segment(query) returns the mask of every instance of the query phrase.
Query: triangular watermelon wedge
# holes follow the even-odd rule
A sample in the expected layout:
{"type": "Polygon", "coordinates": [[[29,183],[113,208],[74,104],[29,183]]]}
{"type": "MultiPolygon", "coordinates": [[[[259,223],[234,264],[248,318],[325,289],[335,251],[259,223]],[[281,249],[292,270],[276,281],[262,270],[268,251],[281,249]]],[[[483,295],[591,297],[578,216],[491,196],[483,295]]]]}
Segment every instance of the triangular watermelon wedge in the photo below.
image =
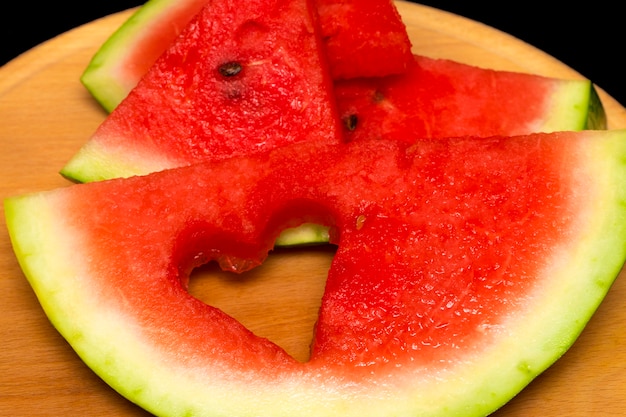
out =
{"type": "Polygon", "coordinates": [[[325,47],[330,64],[330,69],[333,79],[349,79],[363,77],[378,77],[404,73],[412,61],[411,44],[407,31],[393,0],[315,0],[320,19],[320,25],[325,47]]]}
{"type": "Polygon", "coordinates": [[[241,154],[247,154],[304,140],[338,142],[340,138],[332,88],[315,14],[308,0],[253,0],[242,3],[234,0],[208,2],[171,46],[156,62],[120,106],[113,111],[97,130],[92,138],[62,170],[62,175],[81,181],[91,181],[120,176],[130,176],[194,163],[208,159],[219,159],[241,154]]]}
{"type": "Polygon", "coordinates": [[[593,85],[589,80],[573,80],[559,79],[530,74],[481,68],[446,59],[434,59],[417,55],[405,73],[395,76],[362,78],[335,82],[335,95],[340,116],[344,123],[346,140],[378,139],[382,138],[411,142],[418,138],[430,138],[464,136],[520,135],[535,132],[548,132],[565,130],[606,129],[607,123],[603,106],[593,85]]]}
{"type": "MultiPolygon", "coordinates": [[[[394,3],[390,0],[314,0],[330,70],[332,75],[337,78],[364,76],[381,76],[403,72],[411,62],[411,44],[403,23],[394,3]],[[358,30],[353,27],[358,24],[358,30]]],[[[82,83],[106,110],[112,111],[138,82],[160,56],[207,2],[207,0],[149,0],[142,6],[110,36],[93,57],[81,77],[82,83]]]]}
{"type": "Polygon", "coordinates": [[[273,151],[130,178],[76,185],[44,193],[10,198],[4,203],[8,226],[17,257],[49,318],[88,365],[120,393],[158,416],[397,416],[484,416],[501,406],[569,349],[603,298],[626,258],[626,131],[589,131],[502,138],[426,140],[410,146],[397,141],[359,141],[348,144],[328,144],[312,141],[285,146],[273,151]],[[280,229],[288,223],[312,220],[328,225],[338,249],[329,272],[310,360],[300,364],[271,342],[256,336],[226,314],[191,297],[185,289],[190,269],[213,259],[229,270],[242,272],[263,261],[280,229]]]}

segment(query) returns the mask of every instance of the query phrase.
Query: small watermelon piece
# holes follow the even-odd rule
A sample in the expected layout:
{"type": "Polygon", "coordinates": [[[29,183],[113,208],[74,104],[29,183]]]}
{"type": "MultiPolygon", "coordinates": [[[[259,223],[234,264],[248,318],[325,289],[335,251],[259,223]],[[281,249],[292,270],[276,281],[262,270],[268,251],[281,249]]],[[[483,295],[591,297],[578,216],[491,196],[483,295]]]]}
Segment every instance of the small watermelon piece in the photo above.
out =
{"type": "Polygon", "coordinates": [[[314,21],[314,11],[307,0],[251,0],[244,3],[226,0],[207,3],[171,46],[156,62],[120,106],[115,109],[99,127],[91,139],[61,171],[64,176],[81,181],[91,181],[120,176],[130,176],[194,163],[208,159],[217,159],[245,154],[304,140],[340,141],[340,134],[332,90],[318,28],[314,21]]]}
{"type": "Polygon", "coordinates": [[[606,129],[607,125],[605,112],[593,84],[587,80],[568,80],[545,77],[531,74],[485,69],[445,59],[434,59],[423,56],[415,56],[413,63],[405,74],[380,78],[365,78],[335,82],[335,94],[341,119],[344,121],[346,140],[376,139],[381,138],[413,142],[417,138],[465,136],[519,135],[535,132],[547,132],[565,130],[606,129]]]}
{"type": "MultiPolygon", "coordinates": [[[[95,54],[81,77],[81,82],[100,104],[109,112],[115,108],[170,45],[207,2],[207,0],[149,0],[142,6],[119,28],[111,35],[95,54]]],[[[400,73],[406,69],[411,60],[411,44],[404,25],[394,3],[389,0],[352,0],[348,2],[335,0],[316,0],[320,26],[324,29],[323,40],[327,48],[327,57],[332,73],[339,77],[362,76],[378,76],[400,73]],[[358,22],[358,30],[353,28],[358,22]]]]}
{"type": "Polygon", "coordinates": [[[347,144],[303,142],[256,154],[159,172],[145,176],[75,185],[51,191],[9,198],[4,202],[8,228],[19,262],[52,323],[93,370],[123,395],[159,416],[384,416],[485,416],[502,405],[568,350],[602,300],[626,259],[626,131],[585,131],[500,138],[424,140],[411,146],[398,141],[358,141],[347,144]],[[315,221],[329,226],[337,251],[329,272],[310,360],[298,362],[268,340],[256,336],[228,315],[192,297],[186,290],[189,271],[203,262],[216,261],[226,270],[241,272],[261,263],[285,222],[315,221]]]}
{"type": "Polygon", "coordinates": [[[404,73],[412,63],[411,43],[404,24],[392,0],[316,0],[322,34],[328,57],[331,62],[330,68],[333,79],[348,79],[364,77],[378,77],[404,73]]]}

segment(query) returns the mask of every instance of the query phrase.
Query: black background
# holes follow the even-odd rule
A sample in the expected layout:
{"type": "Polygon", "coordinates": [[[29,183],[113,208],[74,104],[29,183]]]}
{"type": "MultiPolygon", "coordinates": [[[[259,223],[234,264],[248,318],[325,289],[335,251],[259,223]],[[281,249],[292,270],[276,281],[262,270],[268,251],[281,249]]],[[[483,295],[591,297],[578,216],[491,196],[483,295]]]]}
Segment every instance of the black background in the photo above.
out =
{"type": "MultiPolygon", "coordinates": [[[[437,1],[420,1],[420,3],[454,13],[486,24],[510,34],[550,54],[590,79],[605,90],[622,104],[626,104],[626,82],[622,81],[624,75],[626,48],[626,29],[619,2],[600,0],[582,3],[566,2],[570,6],[563,7],[553,6],[549,3],[476,1],[470,2],[441,0],[437,1]]],[[[66,0],[45,1],[35,0],[5,4],[0,14],[0,65],[42,42],[70,29],[111,13],[143,4],[144,0],[117,0],[94,2],[78,2],[66,0]]]]}

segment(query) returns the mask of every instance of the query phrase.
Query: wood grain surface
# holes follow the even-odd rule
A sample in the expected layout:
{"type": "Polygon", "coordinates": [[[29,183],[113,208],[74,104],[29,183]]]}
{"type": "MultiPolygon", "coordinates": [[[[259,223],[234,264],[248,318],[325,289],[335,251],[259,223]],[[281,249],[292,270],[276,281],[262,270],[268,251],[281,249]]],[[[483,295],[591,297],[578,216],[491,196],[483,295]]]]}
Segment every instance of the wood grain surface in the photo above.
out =
{"type": "MultiPolygon", "coordinates": [[[[57,172],[104,119],[105,113],[80,84],[79,76],[98,47],[130,14],[130,10],[103,18],[68,32],[37,47],[0,68],[0,197],[69,186],[57,172]]],[[[0,344],[0,416],[148,416],[146,412],[119,396],[84,365],[69,346],[48,322],[15,260],[4,223],[0,231],[0,344]]],[[[258,334],[269,338],[300,359],[306,359],[326,274],[333,254],[328,248],[277,252],[259,269],[235,279],[210,267],[196,271],[192,277],[190,292],[207,303],[218,306],[241,321],[258,334]]],[[[540,376],[494,416],[626,416],[626,277],[620,276],[603,303],[575,345],[553,366],[540,376]]],[[[581,78],[579,74],[555,59],[521,41],[494,29],[455,15],[412,3],[398,2],[398,7],[407,25],[416,54],[448,58],[485,67],[527,72],[563,78],[581,78]]],[[[601,90],[601,98],[607,110],[610,128],[626,128],[626,109],[601,90]]]]}

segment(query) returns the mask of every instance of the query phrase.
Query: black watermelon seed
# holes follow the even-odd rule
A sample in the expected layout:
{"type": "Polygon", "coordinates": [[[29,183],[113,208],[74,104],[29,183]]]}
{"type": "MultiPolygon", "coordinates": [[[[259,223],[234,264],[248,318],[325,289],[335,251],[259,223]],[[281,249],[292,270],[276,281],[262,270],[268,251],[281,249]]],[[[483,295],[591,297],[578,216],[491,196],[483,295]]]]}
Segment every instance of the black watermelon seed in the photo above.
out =
{"type": "Polygon", "coordinates": [[[228,62],[223,64],[217,69],[222,76],[227,77],[231,77],[236,75],[241,71],[243,67],[242,66],[239,62],[228,62]]]}
{"type": "Polygon", "coordinates": [[[345,126],[349,131],[353,131],[357,128],[358,118],[356,114],[351,114],[349,115],[348,115],[343,118],[343,122],[345,126]]]}

